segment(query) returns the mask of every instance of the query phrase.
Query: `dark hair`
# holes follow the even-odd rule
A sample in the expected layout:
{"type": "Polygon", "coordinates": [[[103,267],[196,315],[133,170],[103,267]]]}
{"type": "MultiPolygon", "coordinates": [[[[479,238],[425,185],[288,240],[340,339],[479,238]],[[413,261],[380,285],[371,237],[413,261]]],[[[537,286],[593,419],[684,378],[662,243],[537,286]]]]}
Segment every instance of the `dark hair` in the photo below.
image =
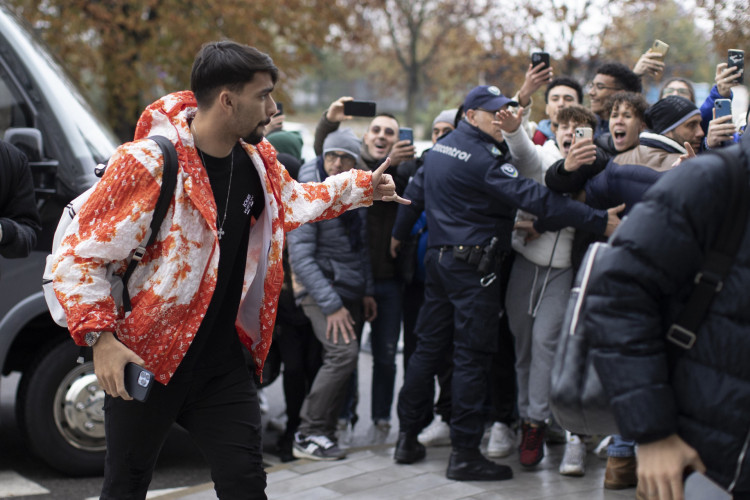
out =
{"type": "Polygon", "coordinates": [[[463,118],[465,114],[464,106],[462,103],[457,109],[456,115],[454,121],[454,129],[458,127],[459,124],[463,118]]]}
{"type": "Polygon", "coordinates": [[[670,83],[677,81],[684,83],[688,87],[690,94],[689,99],[695,104],[695,94],[694,87],[691,81],[687,79],[680,77],[674,77],[667,80],[663,85],[660,90],[659,95],[659,99],[664,98],[664,90],[668,87],[670,83]]]}
{"type": "Polygon", "coordinates": [[[577,95],[579,104],[583,102],[583,89],[581,85],[575,80],[569,77],[562,76],[554,79],[549,83],[545,92],[545,103],[547,103],[549,94],[552,89],[558,86],[566,86],[574,89],[577,95]]]}
{"type": "Polygon", "coordinates": [[[378,112],[373,119],[373,120],[378,117],[385,117],[390,118],[396,121],[397,124],[399,124],[399,122],[397,118],[392,114],[387,112],[378,112]]]}
{"type": "Polygon", "coordinates": [[[645,114],[650,105],[642,94],[633,92],[621,91],[610,96],[605,106],[606,112],[606,117],[610,116],[613,109],[619,105],[624,103],[629,105],[633,110],[635,114],[641,121],[646,122],[645,114]]]}
{"type": "Polygon", "coordinates": [[[234,91],[239,91],[246,84],[252,81],[256,72],[265,72],[269,73],[275,85],[278,78],[278,69],[268,55],[252,47],[229,40],[205,43],[196,56],[191,70],[191,88],[199,105],[210,106],[221,88],[227,87],[234,91]]]}
{"type": "Polygon", "coordinates": [[[596,70],[596,74],[601,74],[613,77],[622,88],[622,90],[639,93],[642,92],[642,85],[640,77],[633,72],[630,68],[620,63],[613,62],[611,63],[605,63],[596,70]]]}
{"type": "Polygon", "coordinates": [[[564,123],[575,122],[577,123],[589,125],[592,129],[596,128],[598,120],[596,115],[589,109],[579,105],[570,105],[572,106],[567,106],[559,110],[557,114],[557,124],[564,123]]]}

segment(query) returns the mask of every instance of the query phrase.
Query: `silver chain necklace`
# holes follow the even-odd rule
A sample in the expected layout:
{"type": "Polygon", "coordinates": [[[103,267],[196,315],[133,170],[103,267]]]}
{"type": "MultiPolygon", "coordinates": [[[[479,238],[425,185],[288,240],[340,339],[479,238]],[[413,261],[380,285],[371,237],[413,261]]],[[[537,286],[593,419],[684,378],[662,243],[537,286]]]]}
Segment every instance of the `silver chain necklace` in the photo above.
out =
{"type": "MultiPolygon", "coordinates": [[[[227,194],[225,204],[225,208],[222,220],[219,226],[218,211],[218,205],[217,208],[217,218],[218,238],[220,241],[225,233],[223,229],[226,219],[228,211],[228,206],[231,189],[233,170],[234,146],[231,152],[230,173],[229,182],[227,190],[227,194]]],[[[202,151],[196,147],[203,163],[205,168],[207,164],[202,151]]],[[[191,122],[194,138],[196,137],[195,128],[191,122]]]]}

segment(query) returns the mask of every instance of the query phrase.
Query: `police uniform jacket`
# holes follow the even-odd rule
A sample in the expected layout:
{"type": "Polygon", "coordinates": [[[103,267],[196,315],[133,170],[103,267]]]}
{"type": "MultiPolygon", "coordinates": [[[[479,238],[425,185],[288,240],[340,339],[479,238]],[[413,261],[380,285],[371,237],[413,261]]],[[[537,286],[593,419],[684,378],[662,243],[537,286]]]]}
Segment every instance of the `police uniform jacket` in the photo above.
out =
{"type": "MultiPolygon", "coordinates": [[[[500,146],[492,137],[463,120],[455,130],[438,141],[426,155],[424,165],[406,188],[405,197],[412,200],[416,207],[425,206],[429,230],[428,246],[486,245],[494,235],[500,238],[500,249],[509,250],[516,209],[520,208],[541,218],[535,224],[539,229],[556,230],[570,225],[598,233],[604,232],[607,221],[607,212],[596,210],[552,192],[534,180],[521,177],[500,150],[500,146]]],[[[399,240],[409,234],[412,210],[399,211],[393,235],[399,240]]]]}

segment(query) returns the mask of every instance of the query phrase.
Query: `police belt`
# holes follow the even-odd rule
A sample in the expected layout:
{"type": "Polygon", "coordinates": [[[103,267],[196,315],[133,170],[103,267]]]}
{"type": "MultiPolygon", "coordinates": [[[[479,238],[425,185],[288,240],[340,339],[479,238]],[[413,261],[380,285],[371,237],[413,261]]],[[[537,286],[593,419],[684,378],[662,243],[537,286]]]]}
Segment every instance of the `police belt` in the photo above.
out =
{"type": "Polygon", "coordinates": [[[454,259],[464,262],[477,267],[479,271],[484,273],[493,268],[496,263],[502,261],[504,253],[497,250],[497,240],[493,238],[493,241],[488,245],[445,245],[436,247],[439,251],[441,255],[450,251],[454,259]]]}

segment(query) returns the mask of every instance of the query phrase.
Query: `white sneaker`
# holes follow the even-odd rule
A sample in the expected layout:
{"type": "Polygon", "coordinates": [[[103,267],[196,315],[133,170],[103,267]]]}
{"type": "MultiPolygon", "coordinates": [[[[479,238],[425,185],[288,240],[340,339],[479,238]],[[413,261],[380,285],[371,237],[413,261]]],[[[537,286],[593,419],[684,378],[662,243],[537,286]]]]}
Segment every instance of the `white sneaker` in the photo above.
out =
{"type": "Polygon", "coordinates": [[[425,446],[446,446],[451,444],[450,435],[450,426],[443,421],[441,417],[436,416],[428,427],[424,428],[418,436],[418,441],[425,446]]]}
{"type": "Polygon", "coordinates": [[[584,476],[585,470],[586,444],[581,440],[579,436],[568,432],[568,435],[563,458],[559,468],[559,474],[569,476],[584,476]]]}
{"type": "Polygon", "coordinates": [[[374,445],[384,444],[387,440],[390,433],[391,427],[390,423],[386,420],[378,420],[380,421],[374,422],[370,430],[369,437],[369,442],[374,445]]]}
{"type": "Polygon", "coordinates": [[[514,451],[516,443],[516,433],[507,425],[501,422],[496,422],[491,426],[490,437],[487,448],[487,456],[491,458],[499,458],[508,456],[514,451]]]}
{"type": "Polygon", "coordinates": [[[351,445],[353,437],[353,427],[347,419],[339,419],[337,424],[337,428],[336,435],[339,445],[343,447],[348,447],[351,445]]]}

